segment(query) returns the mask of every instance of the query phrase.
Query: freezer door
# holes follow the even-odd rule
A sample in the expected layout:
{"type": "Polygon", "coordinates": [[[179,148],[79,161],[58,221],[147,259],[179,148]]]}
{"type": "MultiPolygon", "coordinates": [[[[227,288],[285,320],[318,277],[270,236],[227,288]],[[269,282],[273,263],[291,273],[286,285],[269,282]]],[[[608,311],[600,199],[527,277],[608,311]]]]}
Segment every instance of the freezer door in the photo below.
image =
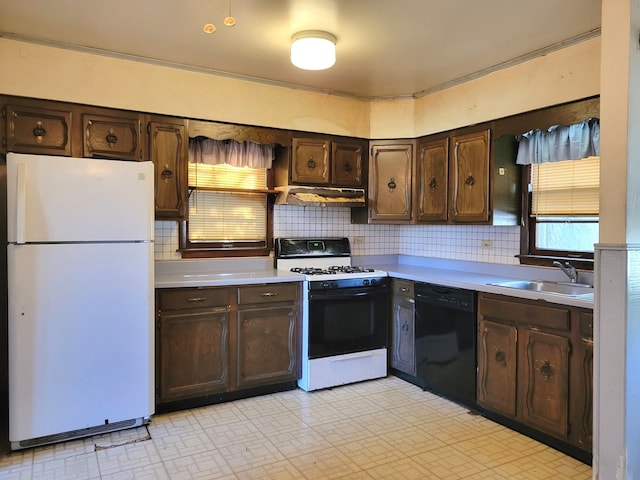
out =
{"type": "Polygon", "coordinates": [[[7,153],[7,217],[8,239],[9,243],[29,243],[152,240],[154,227],[154,205],[153,162],[135,162],[81,158],[29,155],[7,153]]]}
{"type": "Polygon", "coordinates": [[[150,416],[154,410],[153,259],[153,243],[118,244],[102,245],[8,245],[9,298],[9,441],[14,442],[127,420],[150,416]]]}

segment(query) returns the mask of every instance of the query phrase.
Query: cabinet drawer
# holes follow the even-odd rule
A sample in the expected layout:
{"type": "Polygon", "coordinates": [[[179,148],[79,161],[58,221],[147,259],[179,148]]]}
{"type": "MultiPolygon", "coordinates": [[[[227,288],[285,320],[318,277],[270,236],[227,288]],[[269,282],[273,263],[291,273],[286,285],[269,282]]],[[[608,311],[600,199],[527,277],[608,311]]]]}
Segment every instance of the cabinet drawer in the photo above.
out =
{"type": "Polygon", "coordinates": [[[570,321],[571,315],[569,309],[551,307],[542,305],[534,305],[526,303],[521,303],[517,301],[506,301],[481,297],[481,302],[477,310],[487,319],[508,319],[519,325],[552,329],[556,330],[569,331],[571,323],[570,321]]]}
{"type": "Polygon", "coordinates": [[[141,121],[136,118],[122,118],[94,115],[83,115],[83,132],[84,140],[83,157],[107,157],[128,160],[142,160],[142,153],[140,147],[139,134],[141,127],[141,121]]]}
{"type": "Polygon", "coordinates": [[[186,289],[175,289],[159,292],[159,307],[161,311],[169,310],[190,309],[212,307],[225,307],[229,306],[229,289],[225,288],[208,288],[206,289],[192,288],[186,289]]]}
{"type": "Polygon", "coordinates": [[[242,287],[238,289],[238,304],[244,304],[287,302],[294,302],[297,298],[297,288],[296,284],[278,284],[274,283],[272,284],[258,285],[254,286],[242,287]]]}
{"type": "Polygon", "coordinates": [[[72,119],[71,111],[54,109],[36,108],[22,106],[6,105],[7,151],[23,153],[46,154],[70,156],[71,152],[70,134],[72,119]]]}

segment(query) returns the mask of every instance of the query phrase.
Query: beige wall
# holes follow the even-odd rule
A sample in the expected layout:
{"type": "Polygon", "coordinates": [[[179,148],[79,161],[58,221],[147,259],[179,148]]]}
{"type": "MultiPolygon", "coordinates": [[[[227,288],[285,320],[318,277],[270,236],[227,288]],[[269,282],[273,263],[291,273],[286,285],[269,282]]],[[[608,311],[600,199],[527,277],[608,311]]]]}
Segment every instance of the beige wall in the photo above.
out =
{"type": "Polygon", "coordinates": [[[408,98],[374,101],[367,101],[250,82],[233,78],[175,69],[144,63],[4,39],[0,39],[0,63],[3,67],[0,77],[0,93],[51,99],[187,117],[372,138],[409,138],[468,125],[554,104],[599,94],[600,38],[595,38],[445,90],[416,99],[408,98]]]}
{"type": "Polygon", "coordinates": [[[413,100],[374,101],[371,105],[371,138],[415,137],[449,130],[548,106],[596,95],[600,93],[600,38],[594,38],[566,48],[505,69],[499,70],[474,80],[413,100]]]}

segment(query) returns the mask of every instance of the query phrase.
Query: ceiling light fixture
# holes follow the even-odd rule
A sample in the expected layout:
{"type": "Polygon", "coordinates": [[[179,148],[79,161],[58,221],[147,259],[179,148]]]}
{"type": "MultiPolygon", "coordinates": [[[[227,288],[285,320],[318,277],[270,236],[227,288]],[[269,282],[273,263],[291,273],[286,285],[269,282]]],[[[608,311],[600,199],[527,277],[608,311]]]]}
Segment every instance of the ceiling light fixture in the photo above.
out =
{"type": "Polygon", "coordinates": [[[299,68],[307,70],[322,70],[330,68],[335,64],[336,58],[336,44],[337,40],[335,36],[327,32],[314,30],[309,30],[296,33],[292,36],[291,51],[291,61],[293,65],[299,68]]]}

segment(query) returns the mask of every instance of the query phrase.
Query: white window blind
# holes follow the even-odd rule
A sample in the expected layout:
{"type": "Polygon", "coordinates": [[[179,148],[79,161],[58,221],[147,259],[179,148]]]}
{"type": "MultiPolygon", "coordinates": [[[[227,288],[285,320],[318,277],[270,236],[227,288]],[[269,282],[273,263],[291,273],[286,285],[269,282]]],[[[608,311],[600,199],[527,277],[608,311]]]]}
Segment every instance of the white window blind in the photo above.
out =
{"type": "Polygon", "coordinates": [[[253,242],[266,243],[267,235],[267,194],[260,192],[252,193],[253,190],[266,190],[267,169],[240,168],[224,165],[189,164],[189,185],[197,188],[191,192],[189,203],[189,243],[214,243],[253,242]]]}
{"type": "Polygon", "coordinates": [[[532,173],[532,215],[536,216],[545,215],[599,215],[599,157],[590,157],[585,159],[543,163],[531,165],[532,173]]]}

